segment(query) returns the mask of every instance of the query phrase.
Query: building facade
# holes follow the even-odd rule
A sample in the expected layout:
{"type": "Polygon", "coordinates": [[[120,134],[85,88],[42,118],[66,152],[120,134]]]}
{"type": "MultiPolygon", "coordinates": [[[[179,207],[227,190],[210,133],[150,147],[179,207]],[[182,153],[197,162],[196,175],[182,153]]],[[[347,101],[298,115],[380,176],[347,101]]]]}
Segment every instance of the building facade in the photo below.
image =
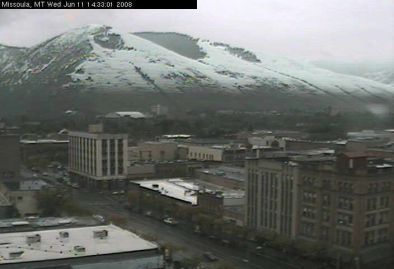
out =
{"type": "Polygon", "coordinates": [[[132,161],[133,159],[137,161],[171,161],[179,159],[178,156],[178,147],[177,143],[173,142],[161,141],[148,141],[146,142],[138,143],[137,147],[129,148],[129,160],[132,161]]]}
{"type": "Polygon", "coordinates": [[[127,170],[127,159],[128,161],[127,150],[128,138],[126,134],[110,134],[100,133],[78,132],[69,132],[69,169],[70,175],[82,185],[94,188],[110,188],[126,178],[127,170]]]}
{"type": "Polygon", "coordinates": [[[246,222],[248,227],[258,231],[269,231],[275,233],[284,235],[292,239],[296,237],[296,221],[297,209],[296,205],[297,197],[297,186],[296,179],[298,175],[297,167],[292,163],[281,162],[270,159],[256,159],[248,159],[246,163],[247,178],[246,181],[246,222]]]}
{"type": "Polygon", "coordinates": [[[187,158],[190,160],[206,161],[219,162],[227,162],[232,163],[239,162],[243,162],[245,158],[246,154],[246,147],[227,145],[210,146],[200,145],[187,145],[188,149],[188,153],[187,158]]]}
{"type": "Polygon", "coordinates": [[[382,159],[372,159],[363,154],[355,153],[344,153],[335,157],[301,156],[294,155],[285,157],[253,159],[247,160],[247,182],[246,186],[247,198],[246,222],[249,227],[258,231],[271,231],[294,240],[304,240],[318,243],[325,247],[332,253],[338,253],[359,259],[363,262],[369,262],[375,259],[392,256],[392,251],[394,240],[394,213],[393,209],[394,197],[394,174],[393,165],[382,159]]]}
{"type": "MultiPolygon", "coordinates": [[[[0,253],[1,257],[0,264],[1,268],[8,269],[21,269],[68,268],[89,269],[93,268],[100,269],[114,268],[125,269],[137,269],[141,268],[154,269],[164,268],[163,256],[160,252],[159,247],[155,244],[147,241],[130,232],[113,225],[99,225],[101,226],[71,227],[45,229],[45,227],[41,227],[32,231],[24,231],[0,233],[0,241],[7,241],[7,247],[1,248],[0,253]]],[[[28,222],[23,221],[18,223],[11,223],[27,226],[28,222]]]]}
{"type": "Polygon", "coordinates": [[[11,135],[1,135],[0,138],[0,180],[3,181],[15,180],[19,178],[20,168],[20,151],[19,136],[11,135]]]}

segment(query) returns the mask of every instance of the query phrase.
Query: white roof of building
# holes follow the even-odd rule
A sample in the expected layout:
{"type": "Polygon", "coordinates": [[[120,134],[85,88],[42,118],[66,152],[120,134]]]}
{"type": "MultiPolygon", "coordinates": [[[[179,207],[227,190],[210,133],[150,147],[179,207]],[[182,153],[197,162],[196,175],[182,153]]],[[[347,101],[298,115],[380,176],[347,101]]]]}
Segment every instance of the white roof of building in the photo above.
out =
{"type": "Polygon", "coordinates": [[[129,252],[156,249],[157,245],[147,241],[128,231],[113,225],[99,226],[61,229],[26,232],[8,233],[0,233],[0,266],[3,264],[49,260],[65,259],[72,258],[129,252]],[[27,236],[33,236],[38,234],[41,238],[40,242],[27,244],[27,236]],[[100,238],[93,236],[94,231],[108,231],[108,237],[100,238]],[[68,232],[69,238],[62,238],[59,232],[68,232]],[[20,257],[10,258],[10,253],[21,253],[20,257]],[[85,251],[78,251],[74,248],[78,246],[83,247],[85,251]]]}
{"type": "Polygon", "coordinates": [[[108,118],[117,117],[115,116],[122,117],[128,117],[136,119],[144,118],[148,117],[146,115],[140,112],[136,111],[121,111],[117,112],[109,113],[105,116],[108,118]]]}
{"type": "Polygon", "coordinates": [[[198,201],[197,197],[199,186],[192,182],[188,182],[183,180],[179,178],[172,178],[170,179],[146,180],[137,182],[140,186],[145,188],[159,192],[163,195],[183,201],[189,203],[196,206],[198,201]]]}
{"type": "Polygon", "coordinates": [[[23,139],[19,141],[21,142],[19,143],[26,144],[64,144],[69,142],[69,140],[63,140],[51,139],[47,139],[29,140],[23,139]]]}

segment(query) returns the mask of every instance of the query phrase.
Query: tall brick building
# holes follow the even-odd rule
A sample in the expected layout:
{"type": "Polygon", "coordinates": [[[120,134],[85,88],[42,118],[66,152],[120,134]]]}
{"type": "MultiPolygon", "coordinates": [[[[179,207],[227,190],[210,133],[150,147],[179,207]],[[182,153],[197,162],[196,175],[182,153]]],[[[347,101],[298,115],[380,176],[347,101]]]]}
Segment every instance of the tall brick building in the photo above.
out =
{"type": "Polygon", "coordinates": [[[311,155],[293,152],[273,154],[265,157],[247,160],[247,199],[246,222],[249,227],[258,231],[270,231],[287,237],[293,240],[305,240],[320,243],[328,248],[332,252],[350,256],[366,262],[384,257],[391,257],[394,240],[394,171],[393,164],[388,160],[373,158],[361,153],[344,153],[337,156],[324,154],[311,155]]]}

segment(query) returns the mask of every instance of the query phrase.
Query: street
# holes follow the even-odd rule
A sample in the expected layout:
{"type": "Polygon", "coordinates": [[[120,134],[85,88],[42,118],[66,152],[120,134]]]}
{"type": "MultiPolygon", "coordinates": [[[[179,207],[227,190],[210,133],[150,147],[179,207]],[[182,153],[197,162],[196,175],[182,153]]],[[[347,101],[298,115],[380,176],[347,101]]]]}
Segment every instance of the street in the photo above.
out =
{"type": "MultiPolygon", "coordinates": [[[[119,216],[127,220],[126,227],[131,230],[148,236],[152,238],[160,244],[168,244],[178,247],[181,251],[182,255],[189,258],[196,257],[202,258],[203,252],[210,252],[219,258],[219,262],[224,262],[231,265],[235,268],[246,269],[275,269],[300,268],[293,265],[259,257],[247,253],[243,253],[238,250],[223,246],[207,238],[196,235],[173,226],[166,225],[161,222],[145,216],[127,211],[114,197],[109,194],[103,194],[93,193],[81,190],[74,190],[73,196],[75,201],[95,214],[98,214],[107,217],[115,215],[119,216]]],[[[214,264],[218,262],[210,263],[207,264],[214,264]]]]}

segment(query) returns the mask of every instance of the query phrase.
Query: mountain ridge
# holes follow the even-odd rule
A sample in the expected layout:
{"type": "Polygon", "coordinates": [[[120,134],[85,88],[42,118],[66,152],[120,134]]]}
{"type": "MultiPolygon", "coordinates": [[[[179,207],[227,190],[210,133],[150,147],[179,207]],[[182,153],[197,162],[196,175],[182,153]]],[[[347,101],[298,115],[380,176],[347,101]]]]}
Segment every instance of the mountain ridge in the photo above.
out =
{"type": "Polygon", "coordinates": [[[131,93],[186,94],[199,93],[250,95],[262,93],[266,96],[281,94],[290,96],[299,96],[308,99],[320,96],[330,99],[332,103],[343,102],[344,97],[365,104],[373,102],[392,102],[394,94],[394,88],[371,80],[336,73],[311,65],[231,46],[224,43],[195,38],[185,34],[170,32],[149,32],[129,33],[108,26],[96,25],[89,25],[56,36],[30,48],[12,48],[0,45],[0,89],[17,90],[39,95],[55,95],[65,91],[94,93],[103,92],[107,93],[116,92],[131,93]]]}

